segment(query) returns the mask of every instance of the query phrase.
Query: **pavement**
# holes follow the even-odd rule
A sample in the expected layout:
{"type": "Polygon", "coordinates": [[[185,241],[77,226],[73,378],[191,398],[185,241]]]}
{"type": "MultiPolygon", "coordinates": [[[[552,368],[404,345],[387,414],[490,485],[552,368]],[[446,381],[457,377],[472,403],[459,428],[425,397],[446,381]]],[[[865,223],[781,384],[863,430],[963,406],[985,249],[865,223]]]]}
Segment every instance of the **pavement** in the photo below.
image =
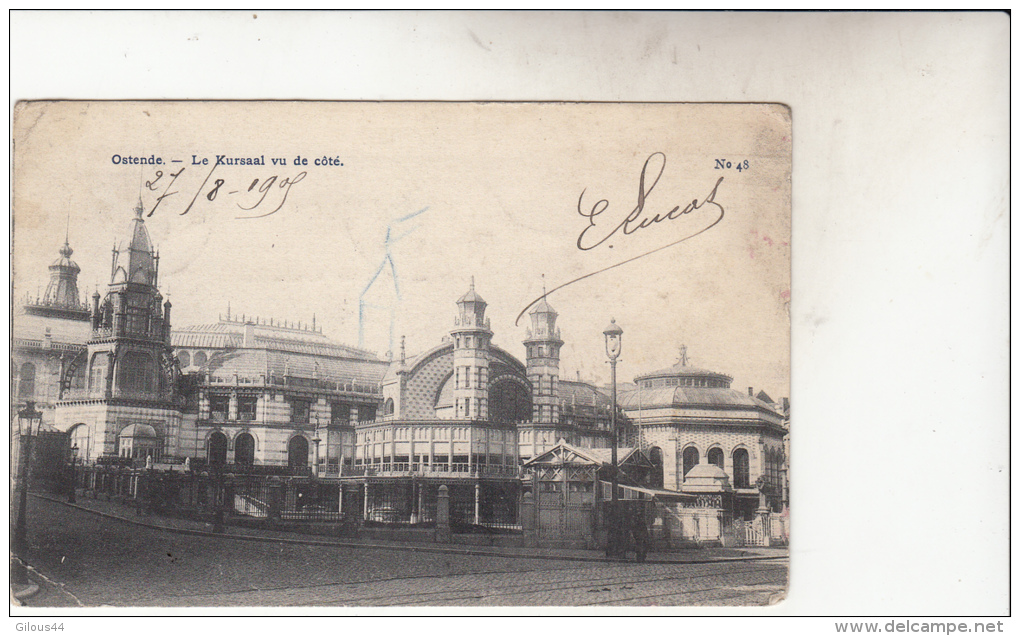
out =
{"type": "MultiPolygon", "coordinates": [[[[63,499],[39,493],[31,493],[35,497],[134,525],[187,535],[216,537],[238,540],[358,548],[366,548],[481,556],[495,556],[516,559],[551,559],[590,562],[617,562],[622,559],[607,558],[602,551],[577,549],[444,544],[401,541],[387,541],[349,537],[329,537],[226,525],[222,533],[215,533],[211,523],[194,520],[153,515],[138,515],[134,508],[113,501],[79,498],[76,504],[69,504],[63,499]]],[[[649,553],[646,563],[703,563],[725,561],[750,561],[788,558],[789,552],[787,547],[745,547],[739,548],[698,547],[649,553]]]]}
{"type": "Polygon", "coordinates": [[[213,533],[211,524],[193,520],[137,515],[132,507],[102,500],[80,499],[76,505],[40,494],[30,499],[30,586],[12,587],[11,606],[49,607],[142,606],[372,606],[395,605],[767,605],[784,597],[787,581],[787,550],[780,548],[705,548],[650,554],[647,562],[608,560],[597,551],[402,542],[319,536],[227,526],[225,533],[213,533]]]}

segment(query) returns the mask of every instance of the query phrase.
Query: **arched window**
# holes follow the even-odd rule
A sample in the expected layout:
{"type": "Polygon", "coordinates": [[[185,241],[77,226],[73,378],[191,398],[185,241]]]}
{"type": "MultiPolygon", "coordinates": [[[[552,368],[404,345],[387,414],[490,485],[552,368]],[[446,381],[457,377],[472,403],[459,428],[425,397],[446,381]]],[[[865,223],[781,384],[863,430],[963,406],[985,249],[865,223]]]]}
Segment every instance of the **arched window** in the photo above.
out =
{"type": "Polygon", "coordinates": [[[700,462],[700,454],[696,447],[691,446],[684,449],[682,456],[683,464],[683,474],[686,478],[686,474],[700,462]]]}
{"type": "Polygon", "coordinates": [[[740,448],[733,451],[733,459],[734,487],[739,488],[749,488],[750,484],[749,455],[746,449],[740,448]]]}
{"type": "Polygon", "coordinates": [[[255,441],[252,435],[248,433],[241,433],[235,440],[235,463],[249,466],[254,464],[255,441]]]}
{"type": "Polygon", "coordinates": [[[29,399],[34,398],[35,392],[35,385],[36,367],[32,362],[27,362],[21,365],[19,387],[18,394],[20,398],[29,399]]]}
{"type": "Polygon", "coordinates": [[[95,354],[92,359],[89,376],[89,391],[94,393],[106,391],[107,372],[109,363],[109,354],[104,352],[95,354]]]}
{"type": "Polygon", "coordinates": [[[392,398],[387,398],[384,404],[384,415],[393,415],[395,410],[394,401],[392,398]]]}
{"type": "Polygon", "coordinates": [[[148,354],[140,352],[128,352],[121,359],[118,365],[118,388],[123,391],[134,393],[149,393],[155,390],[155,366],[153,360],[148,354]]]}
{"type": "Polygon", "coordinates": [[[69,431],[70,445],[78,448],[77,457],[81,459],[88,459],[90,456],[89,452],[90,440],[90,434],[89,427],[83,422],[72,427],[69,431]]]}
{"type": "Polygon", "coordinates": [[[191,364],[191,357],[187,351],[181,351],[177,353],[177,358],[182,369],[189,367],[191,364]]]}
{"type": "Polygon", "coordinates": [[[199,367],[203,365],[207,362],[207,356],[204,351],[199,351],[194,354],[193,359],[193,364],[199,367]]]}
{"type": "Polygon", "coordinates": [[[293,468],[300,467],[304,467],[308,465],[308,456],[309,448],[307,440],[303,437],[299,435],[291,439],[288,445],[288,465],[293,468]]]}
{"type": "Polygon", "coordinates": [[[709,450],[707,456],[708,463],[715,465],[722,469],[725,469],[724,462],[724,454],[721,448],[716,447],[709,450]]]}
{"type": "Polygon", "coordinates": [[[210,465],[223,466],[226,462],[227,448],[228,442],[227,437],[222,433],[217,431],[211,434],[208,443],[208,461],[210,465]]]}
{"type": "Polygon", "coordinates": [[[652,447],[649,452],[649,459],[653,467],[650,476],[650,486],[654,488],[662,488],[664,483],[663,474],[663,456],[661,448],[657,447],[652,447]]]}

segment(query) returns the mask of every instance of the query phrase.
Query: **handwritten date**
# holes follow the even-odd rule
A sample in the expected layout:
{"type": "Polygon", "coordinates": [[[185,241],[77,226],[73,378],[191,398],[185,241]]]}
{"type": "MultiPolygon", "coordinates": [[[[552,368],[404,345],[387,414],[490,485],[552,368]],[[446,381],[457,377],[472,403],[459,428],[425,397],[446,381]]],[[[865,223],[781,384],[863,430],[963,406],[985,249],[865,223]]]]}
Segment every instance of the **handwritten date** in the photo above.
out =
{"type": "Polygon", "coordinates": [[[264,178],[238,179],[241,183],[240,189],[235,189],[223,178],[212,178],[221,162],[213,165],[197,188],[187,187],[187,177],[194,173],[188,173],[188,167],[181,167],[175,172],[155,171],[154,178],[145,182],[145,186],[149,191],[159,193],[153,206],[147,216],[151,217],[162,205],[171,205],[178,200],[186,201],[190,193],[191,199],[179,214],[184,215],[190,212],[202,196],[209,202],[215,202],[218,197],[240,199],[235,202],[239,209],[251,213],[234,217],[240,219],[263,218],[279,211],[285,203],[292,187],[302,181],[308,175],[305,170],[293,176],[272,175],[264,178]],[[185,192],[180,199],[175,198],[185,192]]]}

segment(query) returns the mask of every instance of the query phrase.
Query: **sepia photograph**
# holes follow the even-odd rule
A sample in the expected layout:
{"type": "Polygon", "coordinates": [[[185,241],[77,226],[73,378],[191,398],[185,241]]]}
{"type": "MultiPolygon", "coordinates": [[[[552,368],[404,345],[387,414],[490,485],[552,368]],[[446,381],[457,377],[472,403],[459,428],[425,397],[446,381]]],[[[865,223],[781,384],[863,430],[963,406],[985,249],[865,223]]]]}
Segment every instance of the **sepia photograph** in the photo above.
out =
{"type": "Polygon", "coordinates": [[[351,101],[56,101],[20,101],[13,112],[11,279],[11,590],[20,605],[42,608],[548,606],[771,606],[786,598],[791,544],[791,469],[791,214],[793,109],[780,103],[662,103],[351,101]]]}

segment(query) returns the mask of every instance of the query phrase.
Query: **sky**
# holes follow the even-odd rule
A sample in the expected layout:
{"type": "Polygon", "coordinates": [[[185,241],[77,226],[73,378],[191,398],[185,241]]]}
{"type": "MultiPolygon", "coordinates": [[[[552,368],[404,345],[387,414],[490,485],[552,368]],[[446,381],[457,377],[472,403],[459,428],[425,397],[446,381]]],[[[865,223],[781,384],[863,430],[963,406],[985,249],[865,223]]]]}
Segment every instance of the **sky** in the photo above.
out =
{"type": "Polygon", "coordinates": [[[789,395],[790,210],[791,124],[785,106],[756,104],[553,104],[245,102],[36,102],[22,105],[15,113],[13,297],[46,289],[47,271],[67,233],[78,266],[81,296],[109,283],[111,247],[126,243],[139,197],[150,236],[160,253],[160,291],[172,300],[175,327],[215,322],[229,307],[233,315],[316,324],[335,341],[395,355],[403,335],[409,356],[434,347],[452,327],[456,301],[473,282],[486,302],[495,344],[522,358],[528,318],[518,314],[547,290],[562,333],[561,378],[607,383],[609,375],[602,332],[612,318],[624,329],[619,381],[678,362],[680,345],[686,345],[690,364],[729,374],[740,391],[751,385],[776,399],[789,395]],[[161,159],[161,166],[138,163],[135,159],[161,159]],[[217,164],[217,156],[242,159],[217,164]]]}

